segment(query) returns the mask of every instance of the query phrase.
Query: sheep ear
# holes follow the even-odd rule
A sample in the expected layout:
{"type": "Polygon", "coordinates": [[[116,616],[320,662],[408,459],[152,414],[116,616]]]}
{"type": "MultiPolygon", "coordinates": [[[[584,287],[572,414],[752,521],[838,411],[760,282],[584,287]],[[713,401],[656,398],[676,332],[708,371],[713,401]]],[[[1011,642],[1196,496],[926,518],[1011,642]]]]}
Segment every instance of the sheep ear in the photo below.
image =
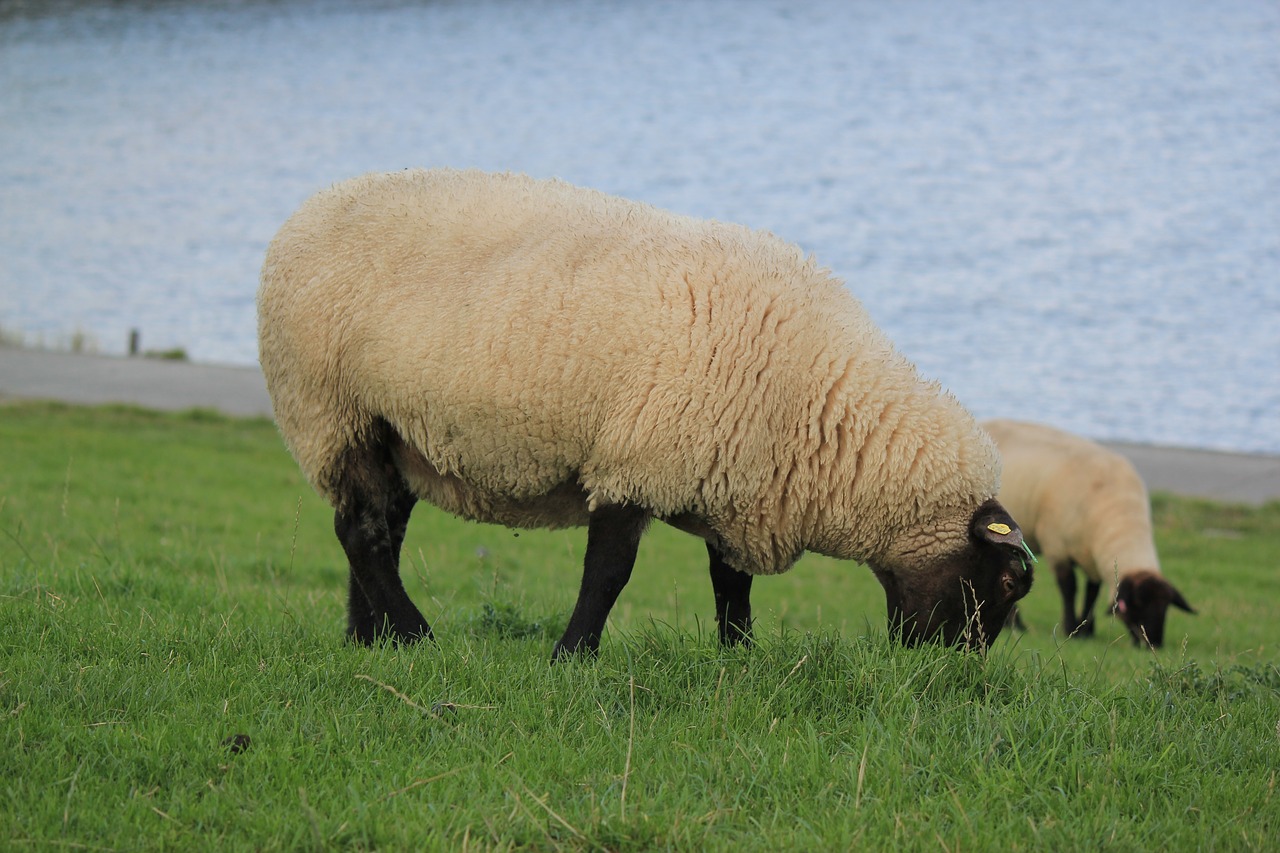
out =
{"type": "Polygon", "coordinates": [[[1027,545],[1020,529],[1014,520],[996,500],[990,500],[984,504],[974,516],[972,522],[972,533],[978,538],[991,543],[1007,547],[1019,553],[1020,558],[1025,553],[1024,564],[1034,563],[1036,559],[1027,545]]]}
{"type": "Polygon", "coordinates": [[[1190,606],[1180,592],[1170,584],[1169,588],[1172,595],[1169,603],[1191,614],[1196,614],[1195,609],[1190,606]]]}
{"type": "Polygon", "coordinates": [[[990,521],[980,526],[979,534],[982,538],[994,543],[1007,545],[1019,549],[1025,545],[1020,529],[1010,520],[1008,521],[990,521]]]}

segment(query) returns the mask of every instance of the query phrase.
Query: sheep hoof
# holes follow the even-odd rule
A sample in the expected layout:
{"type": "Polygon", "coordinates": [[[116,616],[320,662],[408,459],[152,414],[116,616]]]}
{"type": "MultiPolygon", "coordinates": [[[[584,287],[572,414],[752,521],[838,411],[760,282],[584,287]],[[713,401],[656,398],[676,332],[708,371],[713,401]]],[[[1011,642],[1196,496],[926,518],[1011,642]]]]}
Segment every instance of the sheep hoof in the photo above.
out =
{"type": "Polygon", "coordinates": [[[595,659],[598,655],[598,643],[592,644],[583,639],[571,644],[562,639],[554,647],[550,662],[554,664],[563,661],[579,659],[595,659]]]}
{"type": "Polygon", "coordinates": [[[1064,624],[1071,626],[1067,633],[1069,637],[1078,638],[1088,638],[1094,636],[1094,626],[1090,619],[1085,621],[1068,621],[1064,624]]]}
{"type": "Polygon", "coordinates": [[[414,644],[422,640],[434,641],[433,633],[428,623],[424,620],[407,629],[394,625],[386,625],[373,629],[366,625],[347,627],[347,641],[369,647],[382,643],[392,643],[400,645],[414,644]]]}
{"type": "Polygon", "coordinates": [[[754,644],[750,626],[744,626],[732,624],[722,625],[719,638],[723,648],[740,646],[746,648],[751,648],[754,644]]]}

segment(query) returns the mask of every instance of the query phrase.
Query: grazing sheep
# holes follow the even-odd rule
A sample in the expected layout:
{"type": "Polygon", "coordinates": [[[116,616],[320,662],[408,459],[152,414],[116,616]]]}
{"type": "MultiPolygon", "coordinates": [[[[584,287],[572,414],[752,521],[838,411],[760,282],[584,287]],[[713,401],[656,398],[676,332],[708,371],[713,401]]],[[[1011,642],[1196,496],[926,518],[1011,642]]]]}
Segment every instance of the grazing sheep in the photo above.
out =
{"type": "Polygon", "coordinates": [[[1021,525],[1029,545],[1052,565],[1064,603],[1063,629],[1069,634],[1094,635],[1093,611],[1104,575],[1117,578],[1113,608],[1131,633],[1134,643],[1162,646],[1166,613],[1170,604],[1190,613],[1195,612],[1172,584],[1161,575],[1153,538],[1148,494],[1143,481],[1127,459],[1091,441],[1044,425],[995,419],[982,424],[997,443],[1004,462],[999,499],[1021,525]],[[1074,609],[1076,589],[1075,566],[1088,578],[1079,615],[1074,609]]]}
{"type": "Polygon", "coordinates": [[[335,530],[350,561],[348,637],[360,642],[431,637],[430,626],[407,596],[399,577],[399,552],[411,509],[420,498],[465,518],[517,527],[588,526],[579,600],[553,656],[597,648],[608,613],[629,578],[642,532],[653,518],[705,539],[721,638],[726,644],[749,639],[751,577],[788,570],[805,550],[866,562],[885,588],[891,629],[906,643],[934,637],[980,647],[996,637],[1012,604],[1031,587],[1020,531],[995,499],[999,462],[993,443],[955,399],[920,379],[841,284],[790,244],[746,228],[684,217],[556,181],[471,171],[413,170],[356,178],[314,195],[282,228],[267,251],[258,298],[260,357],[281,434],[310,482],[335,508],[335,530]]]}

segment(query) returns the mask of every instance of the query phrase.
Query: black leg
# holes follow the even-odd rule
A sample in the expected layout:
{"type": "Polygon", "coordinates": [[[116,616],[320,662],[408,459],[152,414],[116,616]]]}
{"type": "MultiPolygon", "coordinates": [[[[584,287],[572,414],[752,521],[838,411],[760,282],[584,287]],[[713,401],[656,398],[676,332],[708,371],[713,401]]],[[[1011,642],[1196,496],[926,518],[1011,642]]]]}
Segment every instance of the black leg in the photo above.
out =
{"type": "Polygon", "coordinates": [[[708,542],[707,548],[710,559],[710,574],[713,588],[720,643],[724,645],[751,644],[751,617],[750,594],[753,576],[735,569],[726,563],[721,552],[708,542]]]}
{"type": "Polygon", "coordinates": [[[396,499],[391,504],[388,516],[388,527],[392,540],[392,545],[398,561],[410,517],[418,499],[402,482],[396,499]]]}
{"type": "Polygon", "coordinates": [[[1090,580],[1086,581],[1084,596],[1080,613],[1081,625],[1078,633],[1082,636],[1093,636],[1095,629],[1093,614],[1101,586],[1100,581],[1090,580]]]}
{"type": "Polygon", "coordinates": [[[591,516],[588,527],[588,538],[581,586],[576,605],[565,633],[553,650],[552,660],[583,652],[593,653],[598,650],[601,635],[609,613],[631,575],[640,539],[649,520],[645,512],[637,507],[611,506],[598,509],[591,516]]]}
{"type": "Polygon", "coordinates": [[[1063,630],[1069,636],[1074,635],[1080,627],[1080,621],[1076,618],[1075,603],[1075,598],[1077,587],[1073,563],[1069,560],[1064,560],[1054,564],[1054,571],[1063,602],[1063,630]]]}
{"type": "Polygon", "coordinates": [[[335,531],[348,557],[350,569],[348,595],[348,638],[357,642],[371,644],[384,637],[404,642],[432,637],[430,626],[405,591],[399,575],[399,555],[409,517],[416,500],[387,458],[384,447],[374,446],[351,451],[345,461],[339,508],[335,513],[335,531]]]}

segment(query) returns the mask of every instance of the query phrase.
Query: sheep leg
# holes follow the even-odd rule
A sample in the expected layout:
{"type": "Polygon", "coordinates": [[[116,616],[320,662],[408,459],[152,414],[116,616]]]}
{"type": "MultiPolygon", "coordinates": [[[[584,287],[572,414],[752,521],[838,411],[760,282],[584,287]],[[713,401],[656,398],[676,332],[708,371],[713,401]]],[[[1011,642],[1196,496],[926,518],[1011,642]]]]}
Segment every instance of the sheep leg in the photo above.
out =
{"type": "Polygon", "coordinates": [[[753,576],[735,569],[726,562],[718,549],[708,542],[707,547],[710,559],[710,573],[714,594],[720,644],[727,646],[751,643],[751,617],[750,594],[753,576]]]}
{"type": "Polygon", "coordinates": [[[1080,613],[1081,623],[1078,633],[1082,636],[1093,636],[1095,631],[1095,625],[1093,614],[1101,586],[1101,582],[1090,579],[1086,581],[1085,591],[1080,613]]]}
{"type": "Polygon", "coordinates": [[[597,509],[590,517],[582,581],[576,605],[564,634],[553,650],[552,661],[583,652],[595,653],[598,649],[602,632],[608,615],[631,575],[640,540],[649,519],[643,510],[630,506],[610,506],[597,509]]]}
{"type": "Polygon", "coordinates": [[[416,498],[404,483],[382,449],[363,448],[348,454],[340,491],[341,499],[335,514],[335,531],[349,560],[348,609],[347,638],[369,646],[384,636],[404,643],[432,637],[430,626],[405,592],[399,573],[399,556],[409,518],[416,498]]]}
{"type": "Polygon", "coordinates": [[[1063,602],[1063,629],[1068,636],[1075,636],[1081,627],[1081,621],[1077,618],[1075,608],[1075,599],[1077,588],[1077,583],[1074,570],[1074,564],[1067,559],[1054,564],[1054,571],[1063,602]]]}

